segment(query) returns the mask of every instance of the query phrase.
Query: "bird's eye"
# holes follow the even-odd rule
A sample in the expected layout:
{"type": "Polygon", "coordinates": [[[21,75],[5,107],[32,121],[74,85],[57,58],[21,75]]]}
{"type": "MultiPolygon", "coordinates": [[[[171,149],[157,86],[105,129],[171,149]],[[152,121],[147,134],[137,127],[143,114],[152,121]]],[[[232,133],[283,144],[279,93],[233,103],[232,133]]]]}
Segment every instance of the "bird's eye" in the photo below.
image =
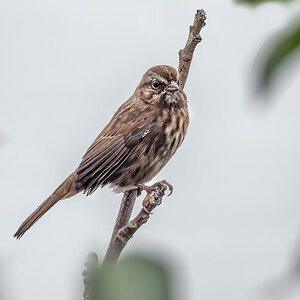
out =
{"type": "Polygon", "coordinates": [[[152,87],[155,89],[159,88],[160,84],[159,81],[155,80],[152,82],[152,87]]]}

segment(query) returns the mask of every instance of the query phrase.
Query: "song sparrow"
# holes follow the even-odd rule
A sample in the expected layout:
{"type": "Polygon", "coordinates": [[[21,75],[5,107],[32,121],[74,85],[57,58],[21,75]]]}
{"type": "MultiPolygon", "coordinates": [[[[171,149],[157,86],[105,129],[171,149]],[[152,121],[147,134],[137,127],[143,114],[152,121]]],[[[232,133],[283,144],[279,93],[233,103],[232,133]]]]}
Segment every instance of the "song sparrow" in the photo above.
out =
{"type": "Polygon", "coordinates": [[[133,94],[116,112],[110,121],[87,150],[76,170],[68,176],[62,184],[23,222],[15,234],[15,238],[21,238],[24,233],[43,215],[55,204],[60,200],[70,197],[82,191],[88,195],[92,194],[98,187],[102,187],[108,184],[114,188],[116,192],[122,192],[134,188],[151,180],[166,164],[181,144],[185,136],[189,120],[187,101],[185,94],[178,86],[178,73],[172,66],[160,65],[151,68],[145,73],[133,94]]]}

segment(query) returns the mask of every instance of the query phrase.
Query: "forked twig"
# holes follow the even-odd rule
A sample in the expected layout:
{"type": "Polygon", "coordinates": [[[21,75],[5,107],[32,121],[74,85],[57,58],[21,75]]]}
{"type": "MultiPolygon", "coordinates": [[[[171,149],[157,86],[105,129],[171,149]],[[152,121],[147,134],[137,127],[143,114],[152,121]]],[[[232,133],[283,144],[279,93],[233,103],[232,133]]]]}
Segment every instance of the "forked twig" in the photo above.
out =
{"type": "Polygon", "coordinates": [[[149,218],[151,213],[155,207],[160,205],[162,203],[162,199],[168,186],[164,185],[160,185],[156,187],[156,190],[151,194],[147,194],[143,202],[142,207],[140,211],[134,219],[127,223],[124,227],[120,228],[111,241],[109,248],[107,252],[104,260],[104,264],[109,262],[109,263],[117,261],[123,249],[126,245],[128,241],[132,238],[134,234],[142,225],[146,223],[149,218]]]}
{"type": "MultiPolygon", "coordinates": [[[[103,263],[104,264],[116,262],[127,243],[133,236],[136,231],[140,228],[142,224],[146,223],[149,218],[150,214],[155,207],[161,204],[166,188],[164,185],[159,185],[152,194],[147,194],[146,198],[144,199],[142,208],[135,218],[129,221],[137,195],[137,189],[131,190],[124,193],[118,215],[112,235],[103,263]]],[[[193,56],[196,46],[201,41],[200,32],[205,25],[206,15],[205,10],[201,9],[196,12],[193,24],[190,26],[188,38],[184,49],[179,51],[179,64],[178,68],[179,76],[179,84],[180,90],[184,88],[187,79],[193,56]]],[[[85,281],[84,279],[85,286],[84,299],[89,299],[88,284],[87,285],[89,275],[88,270],[94,269],[88,264],[87,272],[84,272],[85,281]]],[[[90,261],[97,266],[98,264],[97,258],[90,261]]]]}

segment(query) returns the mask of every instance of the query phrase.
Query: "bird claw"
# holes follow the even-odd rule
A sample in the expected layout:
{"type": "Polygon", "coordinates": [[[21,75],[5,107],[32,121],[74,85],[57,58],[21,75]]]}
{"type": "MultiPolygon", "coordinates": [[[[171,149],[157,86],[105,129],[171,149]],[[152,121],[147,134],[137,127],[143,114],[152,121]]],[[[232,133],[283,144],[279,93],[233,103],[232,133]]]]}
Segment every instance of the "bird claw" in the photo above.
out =
{"type": "Polygon", "coordinates": [[[153,213],[149,211],[146,207],[147,206],[143,203],[142,207],[143,209],[148,215],[153,214],[153,213]]]}
{"type": "Polygon", "coordinates": [[[163,180],[159,183],[162,183],[167,186],[170,192],[169,193],[167,196],[170,196],[173,192],[173,187],[170,183],[165,180],[163,180]]]}
{"type": "Polygon", "coordinates": [[[153,185],[149,186],[143,184],[139,184],[137,185],[138,189],[138,196],[141,195],[142,191],[146,191],[146,193],[150,195],[151,194],[155,191],[157,187],[161,186],[165,187],[165,186],[169,189],[170,193],[167,195],[170,196],[173,192],[173,187],[170,183],[165,180],[162,180],[162,181],[154,183],[153,185]]]}

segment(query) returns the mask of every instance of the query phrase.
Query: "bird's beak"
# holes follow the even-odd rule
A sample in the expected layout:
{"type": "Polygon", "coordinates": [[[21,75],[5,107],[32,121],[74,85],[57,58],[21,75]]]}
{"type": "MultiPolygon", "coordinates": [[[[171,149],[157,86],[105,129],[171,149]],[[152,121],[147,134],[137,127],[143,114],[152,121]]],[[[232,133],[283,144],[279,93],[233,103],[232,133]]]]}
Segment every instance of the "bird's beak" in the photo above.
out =
{"type": "Polygon", "coordinates": [[[174,81],[171,81],[169,85],[168,85],[166,90],[169,92],[174,92],[178,90],[179,88],[178,84],[174,81]]]}

